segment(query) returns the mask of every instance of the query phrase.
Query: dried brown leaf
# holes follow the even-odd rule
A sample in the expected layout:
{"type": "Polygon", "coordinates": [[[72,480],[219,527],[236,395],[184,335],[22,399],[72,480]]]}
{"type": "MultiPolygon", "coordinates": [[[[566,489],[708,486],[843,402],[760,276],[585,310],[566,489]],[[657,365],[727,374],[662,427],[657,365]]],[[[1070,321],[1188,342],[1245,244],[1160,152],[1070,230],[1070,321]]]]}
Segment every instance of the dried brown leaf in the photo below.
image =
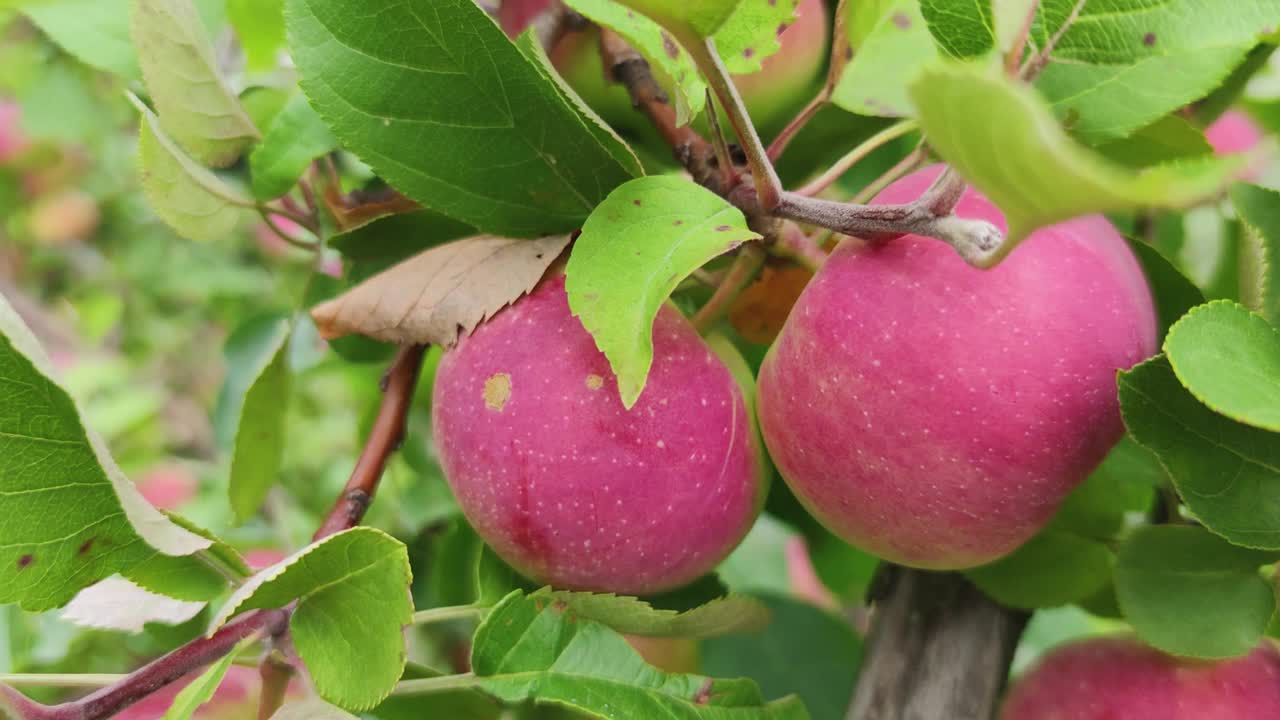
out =
{"type": "Polygon", "coordinates": [[[476,236],[431,248],[374,276],[336,298],[316,306],[310,312],[323,338],[330,339],[356,333],[396,344],[427,343],[448,346],[502,308],[531,290],[567,245],[570,238],[566,235],[529,240],[476,236]]]}

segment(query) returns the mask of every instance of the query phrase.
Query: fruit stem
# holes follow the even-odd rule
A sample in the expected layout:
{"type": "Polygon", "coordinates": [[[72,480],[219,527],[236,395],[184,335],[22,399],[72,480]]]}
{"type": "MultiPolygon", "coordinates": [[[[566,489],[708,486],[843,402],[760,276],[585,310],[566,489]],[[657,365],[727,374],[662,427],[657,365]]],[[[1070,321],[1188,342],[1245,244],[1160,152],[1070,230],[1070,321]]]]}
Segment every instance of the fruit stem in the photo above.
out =
{"type": "Polygon", "coordinates": [[[829,187],[856,164],[881,147],[917,129],[919,124],[912,120],[905,120],[889,126],[857,146],[830,167],[814,180],[795,191],[798,195],[809,196],[816,196],[829,187]]]}
{"type": "Polygon", "coordinates": [[[258,720],[269,720],[284,703],[289,684],[296,671],[281,651],[274,648],[265,654],[259,667],[259,672],[261,680],[259,697],[258,720]]]}
{"type": "Polygon", "coordinates": [[[853,51],[848,39],[845,20],[847,0],[840,0],[835,11],[831,51],[827,74],[822,87],[815,96],[783,129],[772,141],[767,150],[767,155],[771,161],[776,162],[797,134],[831,99],[846,66],[853,56],[853,51]]]}
{"type": "Polygon", "coordinates": [[[719,115],[715,108],[711,93],[708,88],[706,105],[708,108],[707,117],[718,166],[720,170],[722,187],[731,187],[737,184],[738,176],[729,150],[728,143],[719,122],[719,115]]]}
{"type": "Polygon", "coordinates": [[[854,196],[851,201],[856,204],[865,204],[873,199],[889,185],[923,165],[928,160],[928,153],[923,141],[915,149],[882,175],[854,196]]]}
{"type": "Polygon", "coordinates": [[[715,48],[714,40],[708,37],[703,43],[691,42],[685,44],[696,65],[706,78],[731,124],[747,157],[760,208],[765,212],[771,212],[777,207],[782,193],[781,182],[754,125],[751,120],[739,93],[715,48]]]}
{"type": "Polygon", "coordinates": [[[764,250],[757,244],[752,243],[742,247],[712,297],[696,312],[691,321],[695,328],[704,335],[722,318],[727,314],[735,299],[755,278],[763,266],[766,256],[764,250]]]}
{"type": "Polygon", "coordinates": [[[1040,7],[1040,0],[1033,0],[1028,7],[1027,14],[1011,46],[1005,54],[1005,71],[1011,77],[1018,76],[1025,50],[1035,18],[1040,7]]]}
{"type": "Polygon", "coordinates": [[[473,688],[479,684],[479,679],[473,672],[439,677],[405,680],[398,683],[391,695],[408,695],[425,694],[449,690],[473,688]]]}
{"type": "Polygon", "coordinates": [[[827,254],[823,247],[824,243],[815,238],[808,236],[797,226],[793,223],[785,223],[775,243],[769,246],[771,254],[789,259],[812,272],[816,272],[826,262],[827,254]]]}
{"type": "Polygon", "coordinates": [[[479,617],[483,614],[484,608],[474,604],[465,605],[440,607],[414,612],[411,622],[415,625],[422,625],[448,621],[450,620],[479,617]]]}

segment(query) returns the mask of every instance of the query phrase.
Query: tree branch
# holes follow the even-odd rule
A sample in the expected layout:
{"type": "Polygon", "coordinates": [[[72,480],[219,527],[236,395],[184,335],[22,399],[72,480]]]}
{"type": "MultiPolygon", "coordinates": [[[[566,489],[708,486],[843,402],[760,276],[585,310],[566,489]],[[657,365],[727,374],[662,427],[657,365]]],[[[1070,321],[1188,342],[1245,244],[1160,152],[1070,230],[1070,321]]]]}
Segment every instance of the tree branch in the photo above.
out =
{"type": "Polygon", "coordinates": [[[988,720],[993,719],[1013,655],[1028,615],[998,606],[959,574],[927,572],[887,565],[878,581],[883,583],[882,597],[873,600],[875,606],[867,650],[846,720],[988,720]]]}
{"type": "Polygon", "coordinates": [[[30,700],[7,685],[0,685],[0,706],[9,716],[22,720],[98,720],[109,717],[165,686],[231,652],[242,640],[262,633],[273,634],[283,631],[288,623],[287,611],[274,609],[250,612],[225,625],[209,637],[200,637],[136,670],[118,681],[77,700],[48,707],[30,700]]]}
{"type": "Polygon", "coordinates": [[[405,433],[408,411],[411,405],[426,348],[423,344],[402,347],[382,381],[383,399],[367,440],[346,487],[314,536],[317,541],[335,533],[354,527],[360,522],[371,503],[390,455],[400,447],[405,433]]]}
{"type": "Polygon", "coordinates": [[[845,20],[847,0],[840,0],[835,11],[831,53],[826,77],[823,86],[815,96],[784,128],[772,141],[767,150],[769,159],[776,162],[797,134],[830,101],[848,62],[852,60],[853,50],[849,42],[845,20]]]}

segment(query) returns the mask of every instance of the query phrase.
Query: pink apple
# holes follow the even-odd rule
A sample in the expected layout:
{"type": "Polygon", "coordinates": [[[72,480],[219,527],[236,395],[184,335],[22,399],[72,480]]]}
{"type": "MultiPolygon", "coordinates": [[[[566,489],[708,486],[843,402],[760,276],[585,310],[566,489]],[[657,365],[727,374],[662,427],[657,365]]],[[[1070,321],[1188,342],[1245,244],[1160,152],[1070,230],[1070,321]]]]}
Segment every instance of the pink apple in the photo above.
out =
{"type": "Polygon", "coordinates": [[[498,21],[503,30],[511,37],[515,37],[522,33],[538,14],[549,8],[553,0],[502,0],[498,13],[498,21]]]}
{"type": "Polygon", "coordinates": [[[435,380],[433,408],[434,436],[446,476],[468,520],[503,559],[532,579],[562,588],[646,595],[680,586],[711,570],[740,542],[759,511],[765,488],[754,426],[744,393],[735,374],[671,305],[662,307],[653,326],[654,360],[645,388],[633,408],[624,410],[610,365],[577,318],[570,314],[563,276],[550,279],[482,325],[442,357],[435,380]]]}
{"type": "Polygon", "coordinates": [[[0,164],[6,163],[21,153],[29,146],[29,142],[20,127],[21,109],[15,102],[7,100],[0,100],[0,164]]]}
{"type": "Polygon", "coordinates": [[[175,465],[166,465],[151,469],[139,478],[136,484],[143,497],[155,507],[163,509],[175,509],[192,500],[196,495],[198,483],[195,477],[185,468],[175,465]]]}
{"type": "Polygon", "coordinates": [[[66,190],[54,194],[41,196],[31,207],[28,222],[31,235],[40,243],[46,245],[57,245],[72,242],[81,242],[91,239],[98,229],[101,219],[101,214],[97,201],[90,195],[80,190],[66,190]]]}
{"type": "Polygon", "coordinates": [[[1220,720],[1273,720],[1280,717],[1280,652],[1269,639],[1244,658],[1218,662],[1186,660],[1166,655],[1127,636],[1089,639],[1056,649],[1044,657],[1012,689],[1003,708],[1001,720],[1220,720]]]}
{"type": "Polygon", "coordinates": [[[1222,155],[1246,152],[1254,149],[1263,138],[1263,133],[1250,117],[1245,112],[1238,110],[1229,110],[1218,118],[1205,132],[1206,139],[1213,148],[1215,154],[1222,155]]]}
{"type": "MultiPolygon", "coordinates": [[[[1088,475],[1123,433],[1114,375],[1156,352],[1156,316],[1144,274],[1122,238],[1105,219],[1093,215],[1039,230],[992,271],[974,270],[943,242],[909,235],[879,246],[849,240],[839,246],[802,294],[760,370],[759,419],[772,458],[800,501],[833,533],[866,551],[900,564],[933,569],[959,569],[983,564],[1014,550],[1046,524],[1066,495],[1088,475]]],[[[877,198],[878,203],[903,203],[919,197],[941,170],[932,166],[895,183],[877,198]]],[[[959,203],[958,215],[1005,225],[1003,215],[985,198],[970,188],[959,203]]]]}

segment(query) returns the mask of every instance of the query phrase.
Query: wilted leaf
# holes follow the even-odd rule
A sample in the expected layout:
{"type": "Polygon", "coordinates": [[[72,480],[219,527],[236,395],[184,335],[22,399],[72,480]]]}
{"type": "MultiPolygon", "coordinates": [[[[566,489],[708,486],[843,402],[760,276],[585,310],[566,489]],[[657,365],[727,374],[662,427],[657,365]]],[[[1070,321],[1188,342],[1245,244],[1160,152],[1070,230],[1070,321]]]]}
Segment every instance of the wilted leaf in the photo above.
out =
{"type": "Polygon", "coordinates": [[[65,607],[61,614],[63,619],[82,627],[138,633],[142,631],[147,623],[160,623],[177,626],[195,617],[205,606],[206,602],[178,600],[149,591],[124,578],[112,576],[81,590],[65,607]]]}
{"type": "Polygon", "coordinates": [[[553,236],[529,241],[478,235],[430,249],[369,279],[339,297],[315,307],[311,313],[322,336],[329,339],[355,333],[394,343],[427,343],[449,346],[484,320],[532,289],[569,242],[569,236],[553,236]]]}
{"type": "Polygon", "coordinates": [[[260,135],[219,72],[211,43],[191,0],[135,0],[131,22],[131,35],[138,52],[138,59],[152,100],[159,112],[161,125],[184,148],[200,161],[216,167],[226,166],[235,161],[246,146],[260,135]]]}

